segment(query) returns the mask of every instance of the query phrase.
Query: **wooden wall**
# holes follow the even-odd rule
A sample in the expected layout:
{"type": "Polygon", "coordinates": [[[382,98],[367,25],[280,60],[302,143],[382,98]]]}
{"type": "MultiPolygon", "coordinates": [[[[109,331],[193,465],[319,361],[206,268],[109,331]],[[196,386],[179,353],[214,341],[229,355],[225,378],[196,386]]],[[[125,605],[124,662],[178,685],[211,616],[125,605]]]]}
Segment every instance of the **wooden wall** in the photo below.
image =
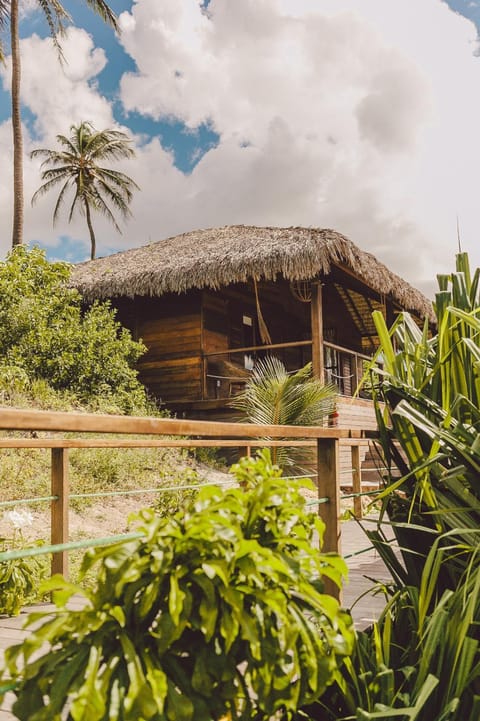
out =
{"type": "Polygon", "coordinates": [[[340,397],[337,402],[338,420],[338,428],[354,429],[375,430],[377,426],[375,415],[373,402],[369,400],[354,398],[340,397]]]}
{"type": "Polygon", "coordinates": [[[124,300],[122,304],[118,304],[118,319],[129,327],[137,339],[142,339],[148,349],[138,364],[139,378],[151,394],[168,405],[175,400],[193,401],[202,399],[201,321],[201,299],[199,293],[195,292],[187,295],[175,295],[165,296],[159,299],[141,298],[130,301],[124,300]]]}

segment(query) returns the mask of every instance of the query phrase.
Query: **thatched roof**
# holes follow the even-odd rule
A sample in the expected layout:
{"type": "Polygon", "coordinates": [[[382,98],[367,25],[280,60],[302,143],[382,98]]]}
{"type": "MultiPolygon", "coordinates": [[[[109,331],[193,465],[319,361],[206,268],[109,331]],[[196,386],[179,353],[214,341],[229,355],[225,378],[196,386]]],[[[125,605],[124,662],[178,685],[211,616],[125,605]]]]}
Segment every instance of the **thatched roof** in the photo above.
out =
{"type": "Polygon", "coordinates": [[[288,280],[307,280],[322,274],[328,274],[333,265],[347,268],[375,291],[390,297],[402,307],[432,318],[431,302],[417,290],[391,271],[371,254],[360,250],[354,243],[340,233],[327,229],[292,227],[288,228],[244,226],[240,225],[194,231],[77,265],[73,272],[73,284],[88,300],[118,297],[159,296],[169,292],[181,293],[193,288],[218,288],[236,282],[244,282],[252,278],[274,280],[279,273],[288,280]]]}

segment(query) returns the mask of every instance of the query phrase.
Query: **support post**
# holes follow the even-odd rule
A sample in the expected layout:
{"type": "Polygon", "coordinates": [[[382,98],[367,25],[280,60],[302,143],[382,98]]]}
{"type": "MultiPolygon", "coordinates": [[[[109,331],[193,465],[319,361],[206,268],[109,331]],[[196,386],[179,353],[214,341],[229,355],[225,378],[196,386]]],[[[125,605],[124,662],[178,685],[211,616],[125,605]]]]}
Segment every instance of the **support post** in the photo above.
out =
{"type": "Polygon", "coordinates": [[[323,324],[322,289],[321,282],[312,282],[311,313],[312,356],[313,377],[325,383],[324,370],[323,324]]]}
{"type": "MultiPolygon", "coordinates": [[[[341,539],[339,489],[339,441],[335,438],[317,438],[317,476],[318,498],[327,497],[329,502],[319,504],[319,515],[325,524],[325,529],[323,547],[323,552],[330,552],[341,553],[341,539]]],[[[340,600],[341,590],[331,581],[325,578],[325,592],[340,600]]]]}
{"type": "MultiPolygon", "coordinates": [[[[355,494],[361,493],[361,476],[360,453],[360,445],[351,445],[351,452],[352,474],[352,492],[355,494]]],[[[357,495],[356,494],[353,499],[354,514],[357,519],[362,519],[362,497],[357,495]]]]}
{"type": "MultiPolygon", "coordinates": [[[[64,448],[53,448],[51,452],[51,495],[58,497],[51,503],[51,541],[52,545],[69,542],[69,484],[68,461],[68,449],[64,448]]],[[[51,574],[60,573],[66,578],[68,577],[68,552],[63,551],[52,554],[51,574]]]]}

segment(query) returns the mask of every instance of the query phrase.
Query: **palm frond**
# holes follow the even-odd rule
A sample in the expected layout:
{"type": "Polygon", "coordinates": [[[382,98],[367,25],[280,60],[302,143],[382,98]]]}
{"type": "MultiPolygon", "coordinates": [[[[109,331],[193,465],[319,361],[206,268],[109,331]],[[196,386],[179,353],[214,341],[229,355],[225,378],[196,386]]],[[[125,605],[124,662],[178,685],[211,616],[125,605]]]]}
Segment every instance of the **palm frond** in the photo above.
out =
{"type": "Polygon", "coordinates": [[[55,176],[48,179],[34,194],[31,201],[32,205],[41,197],[47,193],[55,187],[65,179],[64,173],[60,175],[55,176]]]}
{"type": "MultiPolygon", "coordinates": [[[[312,378],[312,367],[311,362],[294,373],[289,373],[282,362],[274,356],[268,356],[255,364],[251,378],[247,381],[244,391],[232,401],[231,405],[245,413],[245,419],[253,423],[268,425],[322,425],[325,419],[333,410],[338,392],[335,386],[323,384],[312,378]]],[[[283,448],[273,450],[274,461],[282,466],[298,464],[306,455],[301,449],[283,448]]]]}
{"type": "MultiPolygon", "coordinates": [[[[0,32],[4,31],[7,27],[9,22],[10,8],[10,0],[0,0],[0,32]]],[[[4,48],[2,43],[0,39],[0,62],[4,63],[5,59],[4,48]]]]}
{"type": "Polygon", "coordinates": [[[64,62],[64,57],[61,45],[57,37],[64,35],[67,23],[71,21],[71,17],[69,13],[58,0],[37,0],[39,6],[44,16],[49,28],[51,37],[58,54],[60,61],[64,62]]]}
{"type": "Polygon", "coordinates": [[[54,208],[53,215],[53,220],[54,224],[56,223],[62,206],[64,202],[66,193],[71,185],[70,179],[67,179],[62,188],[59,194],[54,208]]]}
{"type": "Polygon", "coordinates": [[[112,27],[116,32],[120,32],[119,28],[117,18],[115,14],[109,6],[104,0],[86,0],[88,6],[97,14],[101,17],[104,22],[112,27]]]}

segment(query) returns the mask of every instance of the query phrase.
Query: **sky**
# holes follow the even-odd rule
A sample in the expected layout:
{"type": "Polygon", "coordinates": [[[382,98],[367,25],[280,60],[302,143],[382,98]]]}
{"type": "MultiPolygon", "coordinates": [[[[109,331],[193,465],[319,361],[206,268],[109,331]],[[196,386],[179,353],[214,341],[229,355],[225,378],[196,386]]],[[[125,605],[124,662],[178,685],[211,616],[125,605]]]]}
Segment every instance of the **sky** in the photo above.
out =
{"type": "MultiPolygon", "coordinates": [[[[60,64],[35,0],[24,0],[21,23],[22,91],[25,152],[25,241],[46,248],[48,257],[75,262],[89,258],[89,238],[84,216],[76,216],[70,225],[65,215],[53,227],[52,212],[57,195],[44,196],[32,207],[29,200],[41,183],[39,162],[28,157],[32,148],[56,148],[56,134],[68,134],[71,125],[87,119],[98,129],[118,128],[131,136],[136,157],[117,166],[141,186],[131,203],[133,217],[123,225],[121,235],[101,217],[94,217],[99,257],[194,229],[234,224],[322,227],[338,230],[430,296],[436,288],[435,274],[452,271],[458,246],[457,221],[462,249],[469,252],[472,266],[480,266],[480,49],[480,0],[110,0],[122,30],[118,36],[101,22],[81,0],[64,0],[74,20],[62,42],[65,64],[60,64]]],[[[12,196],[9,58],[0,72],[0,256],[5,256],[10,246],[12,196]]]]}

